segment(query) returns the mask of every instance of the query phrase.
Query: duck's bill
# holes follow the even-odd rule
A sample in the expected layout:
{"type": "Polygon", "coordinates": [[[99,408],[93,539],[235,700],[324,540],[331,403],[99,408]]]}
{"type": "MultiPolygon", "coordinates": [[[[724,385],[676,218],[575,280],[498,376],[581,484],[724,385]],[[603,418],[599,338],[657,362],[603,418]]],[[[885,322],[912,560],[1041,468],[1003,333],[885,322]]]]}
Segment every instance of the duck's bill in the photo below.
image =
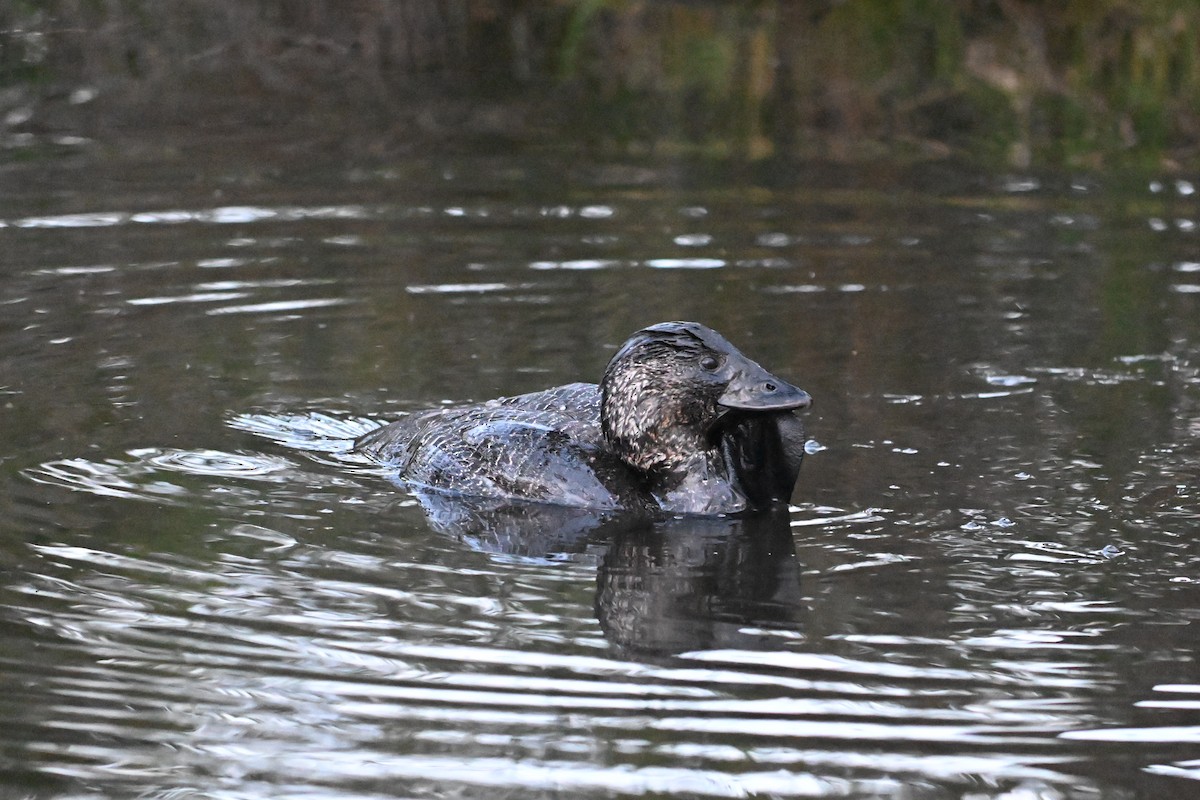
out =
{"type": "Polygon", "coordinates": [[[747,360],[746,365],[737,372],[717,401],[718,405],[728,410],[747,411],[783,411],[807,409],[813,401],[807,392],[771,374],[757,364],[747,360]]]}

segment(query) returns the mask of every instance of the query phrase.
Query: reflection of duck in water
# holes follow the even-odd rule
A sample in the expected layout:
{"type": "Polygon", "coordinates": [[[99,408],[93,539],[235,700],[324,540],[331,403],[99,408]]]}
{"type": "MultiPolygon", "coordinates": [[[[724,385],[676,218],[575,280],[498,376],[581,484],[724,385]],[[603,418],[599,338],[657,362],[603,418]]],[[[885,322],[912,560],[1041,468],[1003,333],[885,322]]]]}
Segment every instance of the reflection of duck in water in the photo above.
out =
{"type": "Polygon", "coordinates": [[[798,564],[787,513],[783,509],[739,518],[669,520],[616,532],[598,567],[595,613],[607,639],[624,650],[641,655],[669,655],[688,651],[718,649],[776,649],[780,640],[769,631],[799,629],[805,619],[798,564]]]}
{"type": "Polygon", "coordinates": [[[572,507],[448,497],[441,494],[417,493],[434,528],[488,554],[540,560],[548,558],[597,559],[594,613],[606,638],[621,651],[637,657],[673,655],[688,651],[730,648],[748,650],[779,648],[779,630],[797,631],[810,619],[804,606],[789,513],[783,508],[724,518],[691,516],[653,520],[623,517],[619,514],[572,507]]]}
{"type": "Polygon", "coordinates": [[[502,501],[520,501],[612,511],[649,511],[709,515],[734,513],[785,503],[790,496],[803,458],[804,428],[793,412],[810,406],[808,394],[767,372],[713,330],[697,323],[669,321],[634,333],[611,360],[599,385],[579,383],[454,409],[438,409],[416,414],[360,437],[354,450],[396,470],[399,481],[420,490],[502,501]]]}

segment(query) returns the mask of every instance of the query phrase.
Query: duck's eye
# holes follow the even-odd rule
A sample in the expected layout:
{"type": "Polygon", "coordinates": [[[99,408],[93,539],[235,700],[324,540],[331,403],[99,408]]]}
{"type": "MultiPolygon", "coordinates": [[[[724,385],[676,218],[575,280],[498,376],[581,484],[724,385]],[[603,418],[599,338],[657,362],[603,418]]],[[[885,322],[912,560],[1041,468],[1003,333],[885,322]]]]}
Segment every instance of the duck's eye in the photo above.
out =
{"type": "Polygon", "coordinates": [[[710,355],[706,355],[700,359],[699,364],[701,368],[707,371],[715,370],[718,366],[719,362],[717,358],[710,355]]]}

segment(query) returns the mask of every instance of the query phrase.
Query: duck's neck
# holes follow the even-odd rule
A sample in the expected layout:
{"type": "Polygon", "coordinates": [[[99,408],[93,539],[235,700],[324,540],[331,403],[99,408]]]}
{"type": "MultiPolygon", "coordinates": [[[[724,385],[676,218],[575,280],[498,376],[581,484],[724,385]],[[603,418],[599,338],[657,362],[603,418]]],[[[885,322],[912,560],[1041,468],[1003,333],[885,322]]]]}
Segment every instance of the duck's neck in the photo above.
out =
{"type": "Polygon", "coordinates": [[[622,406],[621,399],[629,397],[633,392],[620,393],[607,388],[603,391],[601,415],[603,435],[610,448],[643,477],[646,487],[662,511],[674,514],[699,514],[710,515],[741,512],[747,508],[746,498],[736,487],[737,479],[721,447],[710,441],[698,420],[713,413],[712,409],[696,408],[652,392],[640,392],[641,400],[632,406],[622,406]]]}

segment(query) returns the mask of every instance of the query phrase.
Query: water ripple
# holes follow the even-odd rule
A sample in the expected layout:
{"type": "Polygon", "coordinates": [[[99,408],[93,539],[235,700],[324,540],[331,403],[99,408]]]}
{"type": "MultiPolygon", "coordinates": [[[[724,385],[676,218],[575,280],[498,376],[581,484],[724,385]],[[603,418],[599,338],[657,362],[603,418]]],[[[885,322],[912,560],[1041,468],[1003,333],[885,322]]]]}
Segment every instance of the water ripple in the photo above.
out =
{"type": "Polygon", "coordinates": [[[186,486],[158,477],[161,472],[186,474],[198,476],[278,482],[284,482],[297,469],[293,463],[284,458],[257,454],[231,453],[212,450],[193,450],[145,448],[128,451],[129,461],[110,459],[100,463],[79,458],[50,461],[24,471],[24,475],[37,483],[86,492],[101,496],[148,500],[172,505],[190,494],[186,486]]]}
{"type": "Polygon", "coordinates": [[[422,780],[449,777],[452,782],[477,786],[520,787],[525,791],[602,791],[608,794],[643,796],[649,794],[668,796],[744,797],[764,794],[783,797],[816,797],[845,796],[858,792],[875,796],[901,796],[903,787],[897,781],[883,778],[875,780],[826,777],[783,770],[735,773],[712,770],[646,766],[618,770],[597,768],[583,763],[554,759],[537,762],[500,757],[467,759],[433,755],[399,755],[382,751],[357,750],[353,753],[310,753],[273,759],[274,770],[319,782],[422,780]]]}
{"type": "Polygon", "coordinates": [[[235,478],[264,477],[293,467],[286,459],[255,454],[230,453],[212,450],[160,450],[149,448],[129,451],[129,455],[155,467],[197,475],[220,476],[235,478]]]}
{"type": "MultiPolygon", "coordinates": [[[[402,543],[386,555],[340,549],[332,553],[281,532],[238,522],[214,543],[239,539],[258,550],[250,557],[225,557],[220,568],[188,559],[68,543],[33,544],[41,565],[17,591],[21,618],[50,642],[79,651],[78,667],[62,666],[34,681],[45,700],[45,721],[32,723],[21,755],[53,772],[86,781],[187,781],[196,773],[188,757],[165,767],[163,748],[188,731],[188,751],[234,781],[249,771],[274,784],[292,779],[335,786],[354,779],[428,781],[431,785],[502,786],[528,793],[550,786],[605,796],[652,792],[681,797],[862,795],[903,797],[912,780],[1044,781],[1048,786],[1079,785],[1052,768],[1066,757],[1045,747],[1045,732],[1087,731],[1096,720],[1076,707],[1026,693],[1029,665],[987,663],[986,669],[897,662],[895,642],[856,643],[879,648],[878,659],[779,649],[696,651],[662,664],[630,660],[585,645],[596,624],[582,603],[547,618],[548,603],[581,580],[560,566],[542,568],[563,586],[544,583],[525,566],[494,563],[481,570],[443,569],[402,543]],[[408,744],[401,750],[374,750],[372,744],[399,731],[408,744]],[[909,751],[947,746],[988,748],[976,755],[909,751]],[[71,740],[73,758],[68,761],[42,743],[71,740]],[[1037,757],[1005,755],[1007,748],[1033,749],[1037,757]],[[547,639],[547,620],[566,628],[547,639]],[[845,757],[858,774],[847,778],[845,757]]],[[[271,476],[271,463],[237,453],[145,450],[131,452],[134,462],[155,470],[204,475],[271,476]]],[[[239,417],[240,427],[294,437],[297,430],[341,436],[356,424],[334,416],[239,417]]],[[[1037,678],[1041,693],[1054,684],[1037,678]]]]}
{"type": "Polygon", "coordinates": [[[1091,191],[1059,197],[1052,176],[972,179],[935,198],[841,186],[876,180],[874,172],[838,170],[836,191],[760,189],[746,204],[725,185],[703,189],[674,167],[637,179],[635,167],[605,167],[624,177],[532,185],[527,172],[443,180],[440,163],[433,186],[413,185],[409,166],[395,166],[387,187],[241,183],[227,206],[195,193],[197,208],[151,209],[166,194],[128,195],[129,209],[105,212],[113,197],[81,194],[10,207],[3,231],[14,273],[1,302],[11,368],[0,381],[11,444],[0,506],[11,523],[0,543],[1,761],[17,793],[74,796],[384,797],[695,797],[1082,798],[1184,795],[1198,775],[1195,665],[1198,373],[1193,304],[1200,267],[1190,249],[1192,185],[1163,180],[1170,204],[1091,191]],[[437,393],[471,397],[482,379],[515,391],[534,368],[570,380],[582,364],[601,363],[631,318],[688,311],[712,314],[792,374],[807,374],[832,399],[811,420],[824,441],[776,538],[710,536],[685,523],[673,538],[654,525],[605,528],[554,546],[431,525],[420,507],[353,455],[352,441],[381,422],[345,412],[273,413],[333,395],[336,407],[389,390],[401,404],[437,393]],[[478,330],[522,333],[517,349],[478,330]],[[468,303],[467,327],[441,311],[468,303]],[[195,449],[164,446],[183,429],[195,449]],[[381,203],[328,202],[349,193],[381,203]]]}

